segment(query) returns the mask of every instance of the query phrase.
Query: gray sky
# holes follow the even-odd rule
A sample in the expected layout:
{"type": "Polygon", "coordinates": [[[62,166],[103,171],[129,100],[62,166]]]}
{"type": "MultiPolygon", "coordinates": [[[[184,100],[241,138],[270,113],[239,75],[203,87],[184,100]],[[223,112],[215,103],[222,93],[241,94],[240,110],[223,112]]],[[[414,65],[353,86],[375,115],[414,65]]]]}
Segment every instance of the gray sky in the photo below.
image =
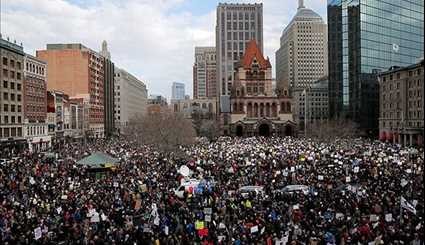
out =
{"type": "MultiPolygon", "coordinates": [[[[44,49],[47,43],[81,43],[94,50],[100,50],[102,40],[106,40],[115,65],[133,74],[147,84],[149,94],[161,94],[170,99],[172,82],[184,82],[186,86],[186,94],[192,95],[192,68],[194,60],[194,46],[215,46],[215,10],[219,1],[212,0],[58,0],[1,0],[1,32],[4,38],[8,36],[19,43],[22,42],[27,53],[35,55],[35,50],[44,49]]],[[[298,4],[298,0],[239,0],[222,2],[263,2],[264,10],[264,40],[265,56],[269,56],[274,70],[274,53],[279,47],[279,39],[282,31],[294,15],[298,4]]],[[[326,20],[326,0],[305,0],[304,5],[316,11],[326,20]]]]}

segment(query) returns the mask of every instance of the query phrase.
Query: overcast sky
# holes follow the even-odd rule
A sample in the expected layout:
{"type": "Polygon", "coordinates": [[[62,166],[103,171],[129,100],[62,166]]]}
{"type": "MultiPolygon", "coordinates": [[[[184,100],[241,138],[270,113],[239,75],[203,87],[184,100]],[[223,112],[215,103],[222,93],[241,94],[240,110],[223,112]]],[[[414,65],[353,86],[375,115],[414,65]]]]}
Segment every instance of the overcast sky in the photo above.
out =
{"type": "MultiPolygon", "coordinates": [[[[136,76],[147,84],[148,94],[161,94],[169,98],[171,93],[171,82],[184,82],[186,86],[186,94],[192,95],[192,68],[194,60],[194,46],[215,46],[215,11],[219,1],[213,0],[0,0],[1,5],[0,30],[4,38],[8,36],[19,43],[22,42],[27,53],[35,55],[35,50],[45,49],[47,43],[81,43],[94,50],[99,50],[103,40],[107,40],[112,59],[116,66],[123,68],[136,76]]],[[[298,0],[246,0],[224,1],[220,2],[263,2],[264,13],[264,40],[265,56],[269,56],[274,70],[275,51],[279,48],[279,39],[282,31],[294,15],[298,4],[298,0]]],[[[326,0],[305,0],[304,5],[320,14],[326,20],[326,0]]]]}

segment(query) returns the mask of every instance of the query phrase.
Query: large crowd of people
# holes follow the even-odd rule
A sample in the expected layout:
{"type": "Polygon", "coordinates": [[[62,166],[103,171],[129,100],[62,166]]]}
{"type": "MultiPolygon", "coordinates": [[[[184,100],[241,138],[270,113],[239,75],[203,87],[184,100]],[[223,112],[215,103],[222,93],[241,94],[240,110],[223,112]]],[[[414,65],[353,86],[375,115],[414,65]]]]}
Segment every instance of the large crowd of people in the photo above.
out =
{"type": "Polygon", "coordinates": [[[121,139],[97,142],[90,144],[69,144],[62,147],[56,154],[32,153],[26,152],[17,156],[11,156],[0,163],[0,244],[268,244],[424,244],[424,223],[423,150],[367,140],[340,140],[328,143],[321,143],[306,139],[282,138],[233,138],[223,137],[213,142],[201,140],[196,144],[171,153],[165,153],[121,139]],[[77,161],[90,154],[99,151],[106,153],[119,160],[118,167],[94,173],[92,169],[79,165],[77,161]],[[176,196],[175,191],[187,179],[200,179],[201,183],[181,197],[176,196]],[[307,191],[283,191],[285,186],[302,185],[308,187],[307,191]],[[240,188],[246,186],[262,186],[261,191],[239,192],[240,188]],[[189,175],[181,172],[182,166],[190,170],[189,175]]]}

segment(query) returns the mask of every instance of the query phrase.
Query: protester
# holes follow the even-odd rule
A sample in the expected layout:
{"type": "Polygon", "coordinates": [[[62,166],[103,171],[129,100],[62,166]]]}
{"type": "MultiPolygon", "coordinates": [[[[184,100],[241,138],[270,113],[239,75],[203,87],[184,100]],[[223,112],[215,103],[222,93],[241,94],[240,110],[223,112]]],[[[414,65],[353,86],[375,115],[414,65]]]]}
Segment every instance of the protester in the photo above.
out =
{"type": "Polygon", "coordinates": [[[424,226],[423,150],[363,140],[340,140],[330,143],[320,143],[305,139],[283,138],[234,138],[222,137],[213,143],[203,140],[192,146],[180,149],[184,154],[164,153],[120,139],[96,142],[88,145],[70,144],[61,148],[56,159],[49,159],[46,154],[27,152],[0,164],[0,244],[7,244],[359,244],[424,244],[424,226]],[[96,151],[102,151],[120,160],[119,166],[114,170],[109,170],[101,177],[90,170],[77,164],[78,160],[96,151]],[[199,180],[196,185],[190,186],[181,199],[174,192],[186,178],[199,180]],[[288,192],[282,189],[289,185],[301,185],[309,187],[304,191],[288,192]],[[239,188],[245,186],[262,186],[264,191],[239,192],[239,188]],[[182,165],[189,167],[189,174],[179,171],[182,165]]]}

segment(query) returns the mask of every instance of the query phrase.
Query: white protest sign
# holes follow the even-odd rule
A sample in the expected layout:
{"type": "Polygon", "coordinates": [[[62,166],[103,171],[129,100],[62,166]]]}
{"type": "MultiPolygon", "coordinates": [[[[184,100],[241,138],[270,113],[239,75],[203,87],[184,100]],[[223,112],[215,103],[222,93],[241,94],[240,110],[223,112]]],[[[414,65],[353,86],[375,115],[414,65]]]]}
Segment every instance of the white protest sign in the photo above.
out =
{"type": "Polygon", "coordinates": [[[59,206],[56,210],[59,215],[62,211],[62,208],[60,207],[59,206]]]}
{"type": "Polygon", "coordinates": [[[106,221],[107,220],[107,216],[106,215],[102,213],[101,216],[102,221],[106,221]]]}
{"type": "Polygon", "coordinates": [[[205,215],[204,221],[205,220],[207,222],[211,222],[211,215],[205,215]]]}
{"type": "Polygon", "coordinates": [[[389,214],[385,214],[385,221],[387,222],[391,222],[393,219],[392,215],[390,212],[389,214]]]}
{"type": "Polygon", "coordinates": [[[41,238],[42,236],[42,232],[41,227],[38,227],[34,229],[34,239],[37,240],[41,238]]]}
{"type": "Polygon", "coordinates": [[[323,175],[318,175],[318,180],[323,180],[324,179],[323,175]]]}
{"type": "Polygon", "coordinates": [[[355,167],[354,168],[354,173],[358,173],[359,171],[359,167],[357,166],[355,167]]]}
{"type": "Polygon", "coordinates": [[[373,222],[377,222],[379,220],[379,216],[375,215],[376,214],[371,214],[370,217],[370,221],[373,222]]]}
{"type": "Polygon", "coordinates": [[[99,213],[95,211],[93,214],[93,215],[90,220],[91,223],[96,223],[100,221],[99,213]]]}
{"type": "Polygon", "coordinates": [[[404,179],[401,179],[401,182],[400,183],[402,187],[406,186],[408,183],[409,182],[404,179]]]}
{"type": "Polygon", "coordinates": [[[252,226],[250,229],[251,233],[259,232],[258,231],[258,226],[252,226]]]}
{"type": "Polygon", "coordinates": [[[346,182],[349,183],[351,180],[350,176],[347,176],[346,178],[346,182]]]}

